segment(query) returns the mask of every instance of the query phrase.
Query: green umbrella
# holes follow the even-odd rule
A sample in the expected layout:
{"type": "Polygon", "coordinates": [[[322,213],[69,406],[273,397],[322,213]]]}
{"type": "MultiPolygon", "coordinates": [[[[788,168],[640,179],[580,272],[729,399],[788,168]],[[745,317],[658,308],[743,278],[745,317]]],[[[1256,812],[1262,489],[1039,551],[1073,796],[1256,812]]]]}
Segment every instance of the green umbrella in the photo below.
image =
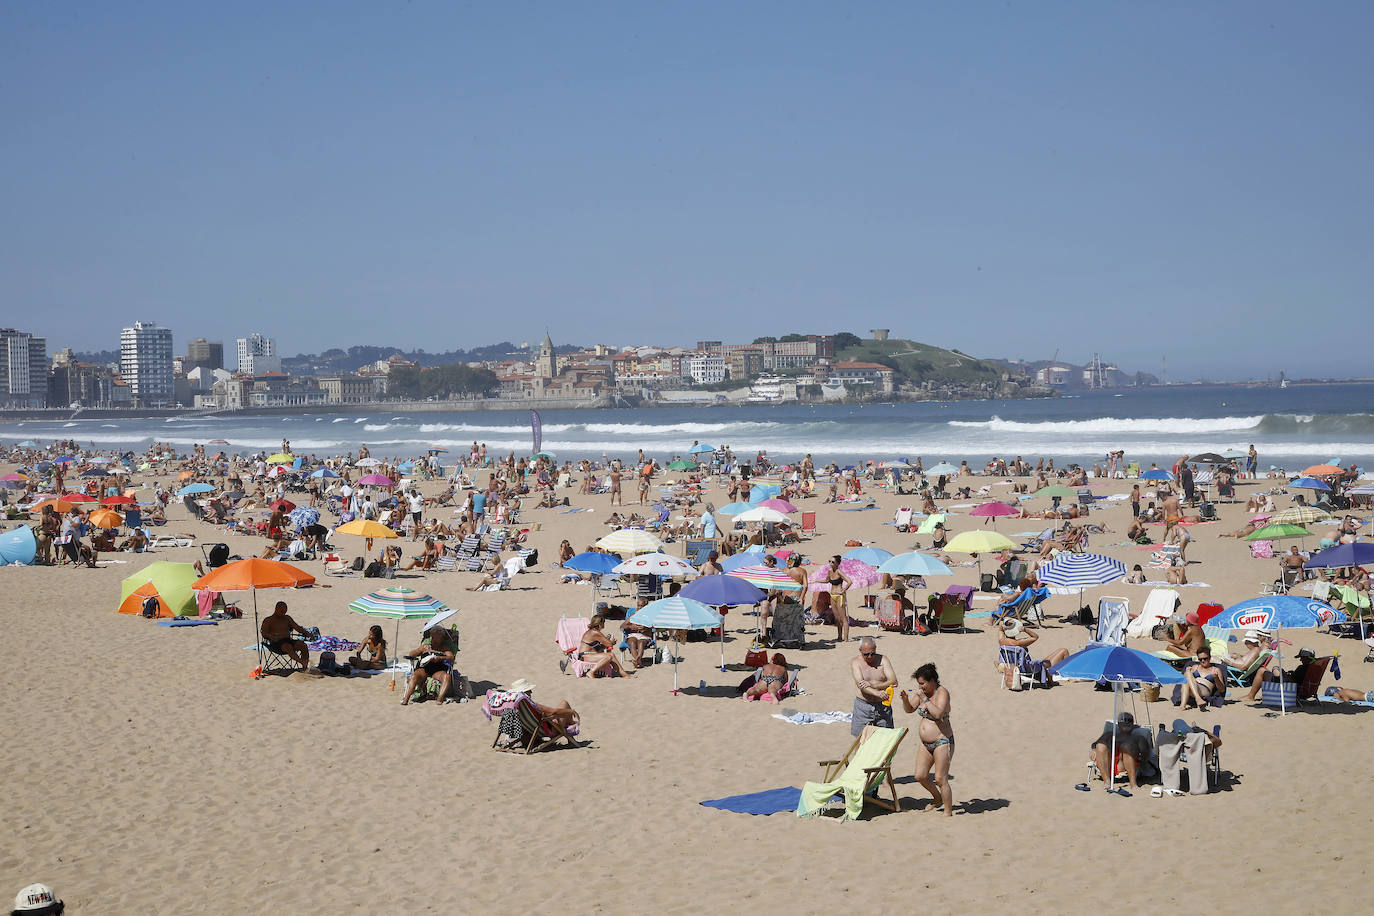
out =
{"type": "Polygon", "coordinates": [[[1244,537],[1246,541],[1265,540],[1275,540],[1291,538],[1303,538],[1314,535],[1305,528],[1297,525],[1287,524],[1269,524],[1244,537]]]}
{"type": "Polygon", "coordinates": [[[1077,498],[1077,490],[1061,485],[1052,485],[1040,489],[1031,495],[1035,497],[1055,498],[1068,499],[1072,500],[1077,498]]]}
{"type": "Polygon", "coordinates": [[[666,466],[668,470],[680,471],[683,470],[693,470],[697,469],[698,465],[691,461],[684,459],[679,459],[670,463],[666,466]]]}
{"type": "Polygon", "coordinates": [[[156,561],[125,578],[121,583],[120,605],[137,589],[147,583],[152,583],[163,600],[176,616],[195,616],[199,611],[191,585],[198,576],[192,563],[156,561]]]}

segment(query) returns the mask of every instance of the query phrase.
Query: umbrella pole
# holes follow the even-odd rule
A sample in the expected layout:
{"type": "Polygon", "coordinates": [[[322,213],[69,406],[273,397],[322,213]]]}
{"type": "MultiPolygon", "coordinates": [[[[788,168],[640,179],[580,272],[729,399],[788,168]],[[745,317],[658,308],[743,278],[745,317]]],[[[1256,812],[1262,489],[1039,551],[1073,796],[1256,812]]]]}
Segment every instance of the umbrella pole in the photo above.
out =
{"type": "Polygon", "coordinates": [[[254,627],[255,635],[257,639],[257,649],[259,677],[262,677],[262,669],[265,662],[265,656],[260,627],[258,610],[256,600],[256,589],[250,589],[253,601],[254,627]]]}
{"type": "Polygon", "coordinates": [[[720,639],[721,661],[720,669],[723,673],[726,670],[724,654],[725,640],[725,635],[724,618],[722,617],[720,629],[720,639]]]}
{"type": "Polygon", "coordinates": [[[678,656],[680,648],[680,644],[675,634],[674,637],[673,670],[674,682],[672,692],[675,696],[679,694],[678,679],[678,656]]]}
{"type": "Polygon", "coordinates": [[[1116,754],[1117,724],[1119,716],[1118,709],[1118,703],[1120,688],[1120,682],[1116,680],[1113,684],[1113,710],[1111,726],[1112,736],[1112,745],[1108,763],[1108,771],[1104,775],[1107,791],[1111,792],[1114,786],[1116,754]]]}

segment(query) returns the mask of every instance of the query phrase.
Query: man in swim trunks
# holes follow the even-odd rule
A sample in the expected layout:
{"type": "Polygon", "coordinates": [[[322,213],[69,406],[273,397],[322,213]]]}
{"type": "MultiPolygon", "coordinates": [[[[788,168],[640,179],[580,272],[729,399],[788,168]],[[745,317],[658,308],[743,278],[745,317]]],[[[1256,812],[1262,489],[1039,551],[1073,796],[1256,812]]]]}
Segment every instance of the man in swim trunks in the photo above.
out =
{"type": "Polygon", "coordinates": [[[290,657],[305,670],[309,669],[309,649],[304,641],[293,637],[293,632],[308,637],[308,631],[303,628],[287,614],[287,603],[279,600],[275,605],[273,613],[263,620],[261,626],[261,636],[263,641],[273,652],[290,657]]]}
{"type": "Polygon", "coordinates": [[[1108,759],[1114,745],[1128,779],[1128,785],[1131,790],[1137,789],[1137,768],[1140,761],[1146,757],[1147,751],[1134,735],[1135,723],[1133,715],[1128,712],[1121,712],[1114,729],[1109,724],[1092,745],[1092,758],[1103,778],[1109,780],[1110,787],[1113,771],[1112,762],[1108,759]]]}
{"type": "Polygon", "coordinates": [[[859,654],[851,661],[851,671],[856,687],[857,695],[852,708],[851,735],[858,737],[868,725],[889,728],[893,728],[893,711],[887,689],[896,687],[897,681],[894,670],[888,658],[876,652],[876,641],[871,637],[864,637],[859,644],[859,654]]]}

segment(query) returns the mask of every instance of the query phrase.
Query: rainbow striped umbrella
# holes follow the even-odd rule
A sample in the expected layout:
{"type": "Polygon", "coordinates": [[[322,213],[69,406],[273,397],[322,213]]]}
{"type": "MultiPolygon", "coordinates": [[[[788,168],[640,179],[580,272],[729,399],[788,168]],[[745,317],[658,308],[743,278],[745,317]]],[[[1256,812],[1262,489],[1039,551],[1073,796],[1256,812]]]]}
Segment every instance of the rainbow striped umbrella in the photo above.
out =
{"type": "Polygon", "coordinates": [[[801,590],[802,586],[781,570],[776,568],[772,568],[761,565],[745,566],[726,572],[725,575],[741,579],[760,588],[771,590],[801,590]]]}
{"type": "MultiPolygon", "coordinates": [[[[430,595],[418,592],[403,586],[392,586],[353,600],[348,606],[350,610],[368,616],[396,620],[395,639],[391,647],[392,658],[399,658],[399,626],[401,620],[429,618],[433,624],[457,612],[430,595]]],[[[399,668],[397,662],[393,660],[391,668],[394,677],[399,668]]]]}

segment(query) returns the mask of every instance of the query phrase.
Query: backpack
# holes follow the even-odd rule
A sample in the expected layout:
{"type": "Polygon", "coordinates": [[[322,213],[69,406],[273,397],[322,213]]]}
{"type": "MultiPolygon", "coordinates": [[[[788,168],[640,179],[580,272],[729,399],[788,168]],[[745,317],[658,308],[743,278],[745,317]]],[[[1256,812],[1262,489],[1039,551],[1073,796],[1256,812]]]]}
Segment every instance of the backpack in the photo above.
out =
{"type": "Polygon", "coordinates": [[[352,571],[364,571],[366,564],[364,557],[355,557],[352,562],[351,567],[352,571]]]}
{"type": "Polygon", "coordinates": [[[364,577],[369,578],[381,577],[384,566],[379,560],[372,560],[366,567],[363,572],[364,577]]]}
{"type": "Polygon", "coordinates": [[[1086,627],[1090,627],[1094,625],[1096,620],[1093,610],[1087,606],[1081,606],[1077,613],[1077,620],[1078,624],[1086,627]]]}

